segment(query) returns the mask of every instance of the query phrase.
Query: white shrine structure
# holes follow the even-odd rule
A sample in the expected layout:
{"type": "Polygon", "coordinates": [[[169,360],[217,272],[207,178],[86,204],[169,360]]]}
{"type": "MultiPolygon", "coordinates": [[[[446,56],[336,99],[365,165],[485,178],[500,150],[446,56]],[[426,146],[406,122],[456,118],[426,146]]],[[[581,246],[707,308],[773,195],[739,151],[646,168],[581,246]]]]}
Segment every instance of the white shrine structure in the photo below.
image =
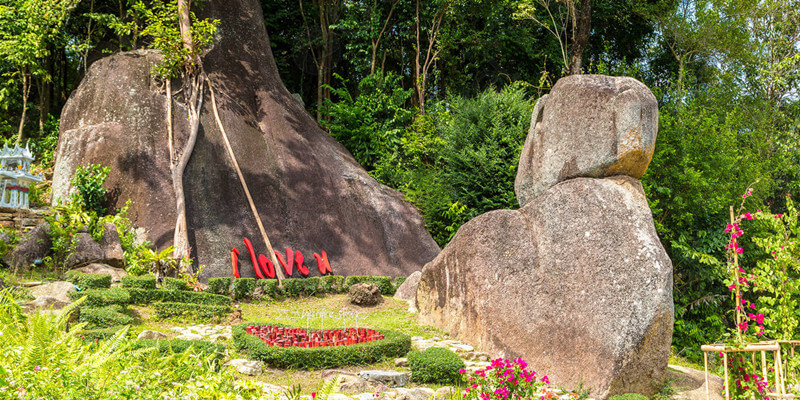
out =
{"type": "Polygon", "coordinates": [[[34,182],[42,182],[44,179],[41,175],[37,176],[30,173],[30,166],[34,158],[27,145],[24,149],[16,145],[10,149],[6,143],[0,153],[0,187],[2,187],[2,197],[0,197],[0,206],[15,208],[29,208],[29,202],[28,193],[30,184],[34,182]]]}

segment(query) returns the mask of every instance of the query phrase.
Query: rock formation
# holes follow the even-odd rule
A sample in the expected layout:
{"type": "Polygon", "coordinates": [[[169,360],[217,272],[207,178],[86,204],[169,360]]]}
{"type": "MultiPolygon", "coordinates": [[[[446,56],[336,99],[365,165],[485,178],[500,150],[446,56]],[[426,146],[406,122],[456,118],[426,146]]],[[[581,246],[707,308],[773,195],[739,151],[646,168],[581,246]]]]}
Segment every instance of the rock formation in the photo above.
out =
{"type": "Polygon", "coordinates": [[[643,188],[638,180],[649,162],[657,127],[657,111],[652,96],[644,85],[632,79],[600,76],[570,76],[559,81],[549,95],[537,102],[517,177],[517,194],[523,207],[519,210],[498,210],[481,215],[461,227],[448,246],[423,270],[416,298],[421,322],[435,326],[488,352],[510,358],[523,357],[538,373],[548,375],[553,383],[575,388],[580,382],[598,398],[630,392],[654,395],[665,377],[673,325],[672,265],[658,238],[643,188]],[[633,150],[623,150],[620,131],[633,150]]]}
{"type": "MultiPolygon", "coordinates": [[[[205,1],[200,14],[221,20],[214,46],[201,58],[215,89],[220,116],[274,249],[281,252],[287,247],[300,250],[310,259],[312,275],[317,269],[311,254],[326,250],[335,274],[405,276],[420,268],[440,251],[425,228],[419,213],[396,192],[374,181],[343,147],[325,133],[281,83],[271,52],[259,4],[256,0],[205,1]]],[[[71,189],[69,180],[78,164],[97,163],[113,167],[107,182],[117,200],[112,206],[120,208],[129,197],[133,202],[129,214],[135,225],[141,227],[145,235],[161,249],[171,244],[175,219],[175,201],[169,169],[164,93],[149,72],[161,58],[155,51],[136,51],[112,55],[94,63],[63,109],[53,184],[53,199],[66,198],[71,189]]],[[[230,253],[232,248],[244,249],[242,238],[250,238],[259,253],[268,255],[252,214],[207,100],[203,105],[198,142],[185,173],[189,238],[195,258],[206,266],[201,277],[231,276],[230,253]]],[[[186,111],[176,104],[173,117],[179,149],[186,135],[186,111]]],[[[255,276],[247,256],[239,257],[242,277],[255,276]]]]}

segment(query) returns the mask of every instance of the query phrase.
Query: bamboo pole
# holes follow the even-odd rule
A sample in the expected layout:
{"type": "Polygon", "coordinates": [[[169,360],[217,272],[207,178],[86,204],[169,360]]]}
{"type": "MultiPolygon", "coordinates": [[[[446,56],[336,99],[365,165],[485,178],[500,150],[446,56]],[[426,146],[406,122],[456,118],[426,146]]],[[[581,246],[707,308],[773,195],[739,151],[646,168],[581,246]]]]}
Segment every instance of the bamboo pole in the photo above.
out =
{"type": "Polygon", "coordinates": [[[761,354],[762,374],[763,379],[767,382],[768,382],[767,375],[767,370],[766,351],[761,350],[761,354]]]}
{"type": "Polygon", "coordinates": [[[709,380],[708,373],[708,353],[704,351],[704,364],[705,378],[705,382],[706,400],[710,400],[709,380]]]}
{"type": "Polygon", "coordinates": [[[779,394],[781,394],[780,382],[779,378],[780,374],[780,363],[778,355],[776,355],[780,352],[775,352],[774,358],[774,362],[775,384],[775,392],[779,394]]]}
{"type": "MultiPolygon", "coordinates": [[[[229,156],[243,188],[250,207],[254,216],[270,257],[274,266],[279,285],[282,285],[282,280],[286,278],[281,270],[270,241],[264,227],[245,180],[232,149],[225,130],[218,113],[213,86],[209,78],[207,78],[211,96],[213,113],[218,126],[220,130],[229,156]]],[[[253,268],[259,268],[255,264],[253,268]]]]}
{"type": "Polygon", "coordinates": [[[728,354],[726,351],[723,355],[724,378],[725,396],[725,400],[730,400],[730,391],[728,377],[728,354]]]}

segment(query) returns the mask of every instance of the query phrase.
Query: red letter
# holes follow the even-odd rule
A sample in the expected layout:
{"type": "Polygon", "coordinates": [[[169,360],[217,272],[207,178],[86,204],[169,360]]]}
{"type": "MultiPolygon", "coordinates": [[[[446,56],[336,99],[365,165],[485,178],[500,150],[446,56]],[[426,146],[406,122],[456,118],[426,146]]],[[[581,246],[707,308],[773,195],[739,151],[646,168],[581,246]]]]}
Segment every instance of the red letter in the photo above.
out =
{"type": "Polygon", "coordinates": [[[293,267],[292,262],[287,263],[283,256],[278,251],[274,251],[275,254],[279,262],[283,268],[286,272],[287,276],[291,276],[292,275],[293,267]]]}
{"type": "Polygon", "coordinates": [[[240,278],[240,275],[238,269],[238,257],[239,253],[238,249],[234,248],[231,252],[231,256],[233,273],[235,278],[240,278]]]}
{"type": "Polygon", "coordinates": [[[243,239],[243,240],[249,252],[253,267],[253,269],[256,275],[259,279],[265,279],[265,278],[260,271],[257,263],[256,258],[251,242],[246,238],[243,239]]]}
{"type": "Polygon", "coordinates": [[[259,264],[265,276],[269,279],[275,278],[275,272],[273,263],[266,257],[263,254],[259,254],[258,258],[259,264]]]}
{"type": "Polygon", "coordinates": [[[302,254],[298,249],[295,253],[295,263],[299,272],[304,276],[308,276],[309,272],[309,269],[303,265],[304,258],[302,254]]]}
{"type": "Polygon", "coordinates": [[[327,273],[333,274],[331,267],[329,263],[328,257],[325,251],[321,251],[321,256],[325,266],[327,273]]]}

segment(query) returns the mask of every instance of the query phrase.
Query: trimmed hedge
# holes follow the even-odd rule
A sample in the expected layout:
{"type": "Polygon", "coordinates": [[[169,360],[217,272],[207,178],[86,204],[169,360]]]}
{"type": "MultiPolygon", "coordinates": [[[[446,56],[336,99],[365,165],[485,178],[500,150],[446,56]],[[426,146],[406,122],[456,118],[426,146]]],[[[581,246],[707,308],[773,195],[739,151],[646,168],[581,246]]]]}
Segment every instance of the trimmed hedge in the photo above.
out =
{"type": "Polygon", "coordinates": [[[346,346],[308,348],[292,347],[275,347],[267,345],[259,338],[246,332],[246,327],[253,324],[248,323],[232,326],[234,344],[237,350],[246,352],[254,359],[265,362],[268,366],[284,369],[300,369],[311,370],[332,368],[347,365],[367,365],[375,363],[385,358],[392,358],[401,357],[409,352],[411,347],[411,342],[408,336],[397,332],[380,330],[386,338],[376,341],[346,346]]]}
{"type": "Polygon", "coordinates": [[[162,283],[162,289],[169,290],[183,291],[187,291],[191,290],[191,289],[187,281],[177,278],[165,277],[162,283]]]}
{"type": "Polygon", "coordinates": [[[156,277],[151,275],[143,275],[141,276],[126,276],[122,278],[122,287],[126,288],[149,289],[156,289],[156,277]]]}
{"type": "Polygon", "coordinates": [[[231,297],[205,292],[197,292],[178,290],[169,290],[159,289],[147,290],[131,288],[126,290],[130,293],[131,303],[140,304],[146,304],[158,301],[199,304],[220,305],[229,306],[232,302],[231,297]]]}
{"type": "Polygon", "coordinates": [[[230,295],[231,277],[217,277],[215,278],[210,278],[208,281],[208,292],[215,294],[228,296],[230,295]]]}
{"type": "Polygon", "coordinates": [[[197,340],[186,340],[173,339],[169,340],[139,340],[133,343],[132,349],[151,348],[156,348],[158,352],[162,354],[179,353],[183,353],[191,349],[191,354],[197,354],[201,353],[210,354],[214,354],[218,359],[223,357],[225,353],[225,346],[221,344],[207,341],[197,340]]]}
{"type": "Polygon", "coordinates": [[[107,274],[85,274],[76,270],[70,270],[65,275],[65,279],[73,284],[82,290],[91,289],[110,288],[111,282],[111,275],[107,274]]]}
{"type": "Polygon", "coordinates": [[[353,285],[360,283],[373,283],[377,285],[382,295],[389,296],[393,295],[395,291],[395,287],[391,281],[391,277],[385,276],[348,276],[345,281],[345,287],[348,289],[353,285]]]}
{"type": "Polygon", "coordinates": [[[108,306],[97,308],[81,308],[80,311],[79,322],[88,322],[91,327],[105,328],[111,326],[120,326],[129,325],[134,322],[134,318],[124,313],[125,309],[120,304],[113,304],[108,306]]]}
{"type": "Polygon", "coordinates": [[[251,298],[254,292],[256,282],[255,278],[237,278],[232,281],[232,285],[231,292],[233,298],[237,300],[248,298],[251,298]]]}
{"type": "Polygon", "coordinates": [[[462,359],[449,349],[431,347],[422,352],[414,351],[408,354],[408,360],[411,371],[411,381],[415,382],[424,383],[457,384],[462,381],[458,370],[466,367],[462,359]]]}
{"type": "Polygon", "coordinates": [[[322,287],[324,292],[329,293],[344,293],[346,288],[345,283],[345,277],[340,275],[328,275],[320,277],[322,287]]]}
{"type": "Polygon", "coordinates": [[[311,277],[307,278],[288,278],[283,280],[283,293],[289,297],[293,297],[295,298],[304,296],[308,297],[323,293],[324,293],[321,286],[321,282],[319,277],[311,277]]]}
{"type": "Polygon", "coordinates": [[[200,319],[210,319],[216,317],[223,317],[227,315],[231,312],[231,307],[226,305],[217,305],[184,303],[168,302],[159,302],[154,305],[156,313],[156,318],[163,319],[174,317],[188,317],[200,319]]]}
{"type": "Polygon", "coordinates": [[[264,294],[274,299],[278,299],[284,297],[284,293],[282,289],[278,287],[278,279],[258,279],[256,282],[256,286],[262,288],[264,294]]]}
{"type": "Polygon", "coordinates": [[[111,288],[109,289],[88,289],[88,290],[72,292],[68,293],[68,297],[73,301],[77,300],[85,296],[87,297],[84,307],[103,307],[114,304],[120,304],[122,305],[131,303],[131,297],[127,289],[121,288],[111,288]]]}
{"type": "Polygon", "coordinates": [[[87,329],[80,332],[75,335],[85,341],[89,341],[104,340],[110,338],[117,334],[125,326],[114,326],[112,327],[96,329],[87,329]]]}

